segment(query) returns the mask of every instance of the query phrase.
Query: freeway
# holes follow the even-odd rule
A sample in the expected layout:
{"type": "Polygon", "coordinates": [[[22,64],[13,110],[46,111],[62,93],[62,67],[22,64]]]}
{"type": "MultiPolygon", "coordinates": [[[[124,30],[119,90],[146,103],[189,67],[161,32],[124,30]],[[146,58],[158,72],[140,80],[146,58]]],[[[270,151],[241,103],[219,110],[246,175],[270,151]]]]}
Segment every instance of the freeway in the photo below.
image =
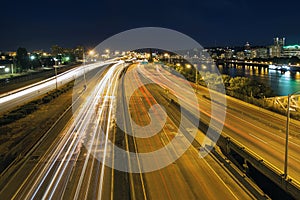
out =
{"type": "MultiPolygon", "coordinates": [[[[7,181],[5,187],[1,188],[0,195],[1,199],[30,199],[53,198],[55,199],[63,197],[72,199],[91,199],[89,195],[101,199],[104,176],[104,166],[99,162],[104,160],[93,159],[93,154],[98,153],[104,159],[107,157],[102,155],[109,151],[106,144],[111,127],[109,126],[114,100],[109,98],[115,95],[118,76],[122,69],[120,62],[105,69],[101,68],[99,73],[96,73],[88,85],[82,96],[77,97],[82,103],[76,106],[72,117],[63,130],[55,139],[53,143],[45,141],[30,155],[26,155],[25,161],[13,176],[7,181]]],[[[1,176],[1,185],[3,180],[1,176]]]]}
{"type": "MultiPolygon", "coordinates": [[[[131,68],[126,72],[128,66],[121,60],[115,64],[101,70],[92,77],[82,95],[75,93],[80,102],[76,104],[72,117],[61,126],[61,131],[57,130],[52,139],[43,140],[29,155],[24,156],[24,161],[8,179],[1,179],[0,184],[5,185],[0,192],[0,199],[135,199],[241,199],[252,199],[251,195],[235,180],[211,156],[201,159],[198,153],[199,144],[190,146],[188,141],[184,136],[188,137],[186,132],[179,132],[182,146],[177,147],[170,145],[165,154],[152,158],[152,166],[160,166],[160,159],[171,160],[178,154],[180,158],[175,160],[167,166],[153,171],[147,169],[149,163],[138,155],[144,152],[151,152],[157,149],[162,148],[174,138],[174,129],[180,121],[179,113],[172,105],[168,107],[168,103],[162,95],[144,87],[139,88],[131,97],[131,92],[143,79],[136,67],[131,68]],[[166,123],[157,135],[148,138],[148,132],[142,132],[143,137],[133,137],[141,133],[136,131],[134,124],[147,125],[150,116],[156,122],[160,122],[162,117],[159,113],[163,107],[155,107],[152,114],[147,114],[148,108],[159,104],[165,104],[167,115],[166,123]],[[189,146],[186,151],[181,152],[180,147],[189,146]],[[117,148],[123,148],[125,153],[120,153],[117,148]],[[118,170],[119,168],[127,169],[127,172],[118,170]]],[[[185,118],[188,126],[192,127],[192,122],[185,118]]],[[[82,79],[77,91],[82,91],[82,79]]],[[[148,131],[153,132],[151,126],[148,131]]]]}
{"type": "MultiPolygon", "coordinates": [[[[161,93],[157,92],[162,88],[155,86],[146,86],[142,84],[144,77],[139,74],[139,68],[132,66],[127,72],[125,78],[125,96],[130,103],[128,107],[131,119],[127,127],[131,127],[135,123],[145,127],[150,124],[162,120],[162,112],[160,107],[164,107],[168,115],[166,122],[161,130],[156,134],[151,137],[144,138],[140,137],[133,137],[133,144],[137,153],[153,152],[159,149],[167,148],[166,154],[160,154],[152,157],[152,163],[148,162],[138,155],[140,171],[146,171],[149,166],[160,167],[162,160],[172,160],[173,157],[178,157],[174,161],[167,166],[154,171],[143,173],[140,177],[143,183],[144,190],[146,191],[144,195],[149,199],[250,199],[249,194],[236,183],[221,167],[217,165],[210,155],[204,159],[200,158],[198,149],[200,146],[199,142],[195,147],[185,140],[186,134],[177,129],[180,122],[180,112],[166,100],[161,93]],[[175,145],[170,143],[178,133],[182,141],[188,143],[189,148],[182,153],[180,148],[184,148],[184,145],[175,145]],[[156,108],[151,111],[148,110],[155,105],[160,105],[156,108]],[[148,111],[156,114],[149,115],[148,111]],[[135,91],[132,96],[130,91],[135,91]],[[140,86],[137,90],[135,86],[140,86]],[[167,144],[171,144],[168,149],[167,144]]],[[[193,127],[192,122],[185,118],[184,130],[189,127],[193,127]]],[[[147,78],[155,77],[156,73],[147,74],[147,78]]],[[[145,135],[157,131],[150,128],[148,133],[144,132],[145,135]]],[[[137,135],[140,133],[135,129],[133,129],[133,135],[137,135]]],[[[160,127],[157,123],[153,128],[160,127]]],[[[197,132],[203,136],[203,133],[197,132]]]]}
{"type": "Polygon", "coordinates": [[[50,91],[55,89],[57,83],[57,88],[69,82],[74,80],[88,72],[96,68],[110,64],[116,61],[106,61],[104,62],[99,62],[91,64],[84,66],[80,66],[69,70],[60,74],[55,77],[50,78],[15,90],[4,93],[0,95],[0,113],[3,113],[13,108],[24,104],[50,91]]]}
{"type": "MultiPolygon", "coordinates": [[[[37,70],[39,71],[34,71],[34,72],[11,78],[5,79],[0,79],[0,94],[8,92],[35,83],[46,79],[55,76],[55,71],[53,67],[52,68],[48,68],[37,70]]],[[[61,65],[56,68],[57,70],[57,74],[60,74],[71,69],[80,65],[82,64],[75,63],[71,63],[73,64],[65,65],[61,65]]]]}
{"type": "MultiPolygon", "coordinates": [[[[225,136],[228,136],[234,139],[272,165],[283,172],[284,160],[285,130],[286,118],[265,110],[264,110],[229,97],[226,97],[227,104],[226,111],[226,118],[224,122],[224,129],[219,129],[215,128],[225,136]]],[[[213,94],[218,96],[218,94],[214,92],[209,92],[207,88],[202,87],[198,87],[198,97],[199,107],[195,106],[195,103],[189,101],[185,101],[190,105],[186,107],[192,114],[194,109],[198,109],[201,113],[201,118],[200,120],[207,124],[212,120],[216,124],[221,124],[223,105],[219,103],[213,102],[210,99],[213,94]],[[212,117],[212,112],[211,107],[214,103],[218,117],[212,117]]],[[[139,72],[145,77],[150,79],[157,84],[165,86],[172,84],[178,87],[174,92],[178,93],[178,96],[184,90],[182,86],[182,80],[169,71],[164,67],[160,65],[145,66],[139,65],[139,72]]],[[[300,141],[295,135],[299,135],[300,123],[296,121],[292,121],[290,125],[289,161],[288,170],[289,177],[300,182],[300,162],[299,158],[300,146],[300,141]]]]}

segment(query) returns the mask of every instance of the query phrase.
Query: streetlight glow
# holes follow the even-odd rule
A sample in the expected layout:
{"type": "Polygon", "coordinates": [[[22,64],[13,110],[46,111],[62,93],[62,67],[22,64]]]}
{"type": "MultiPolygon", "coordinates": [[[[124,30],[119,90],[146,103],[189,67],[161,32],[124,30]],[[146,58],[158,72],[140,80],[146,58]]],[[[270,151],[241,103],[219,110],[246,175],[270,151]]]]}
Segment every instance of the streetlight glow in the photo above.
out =
{"type": "Polygon", "coordinates": [[[90,50],[89,53],[90,56],[92,56],[96,53],[95,52],[94,50],[90,50]]]}

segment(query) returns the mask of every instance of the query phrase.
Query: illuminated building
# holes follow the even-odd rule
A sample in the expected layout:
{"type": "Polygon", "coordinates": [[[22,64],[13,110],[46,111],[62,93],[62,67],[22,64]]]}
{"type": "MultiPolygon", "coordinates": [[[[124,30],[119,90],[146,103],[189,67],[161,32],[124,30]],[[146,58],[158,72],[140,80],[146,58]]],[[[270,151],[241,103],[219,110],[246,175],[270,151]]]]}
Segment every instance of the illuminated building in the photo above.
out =
{"type": "Polygon", "coordinates": [[[285,57],[289,57],[296,56],[300,58],[300,45],[290,45],[288,46],[284,46],[283,49],[283,53],[285,57]]]}

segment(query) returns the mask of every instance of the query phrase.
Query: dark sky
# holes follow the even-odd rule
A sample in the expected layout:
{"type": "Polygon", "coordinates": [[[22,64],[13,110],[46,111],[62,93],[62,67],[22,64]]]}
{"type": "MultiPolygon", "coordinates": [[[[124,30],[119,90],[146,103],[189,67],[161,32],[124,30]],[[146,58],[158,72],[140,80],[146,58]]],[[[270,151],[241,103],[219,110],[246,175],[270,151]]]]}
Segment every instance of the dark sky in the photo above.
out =
{"type": "Polygon", "coordinates": [[[2,0],[0,4],[1,27],[0,32],[0,50],[15,50],[21,46],[30,50],[37,49],[42,49],[49,51],[50,47],[55,44],[66,47],[73,47],[77,45],[82,45],[93,47],[107,38],[122,31],[134,28],[151,26],[168,28],[176,30],[188,35],[204,46],[221,46],[244,45],[247,41],[254,45],[268,45],[272,43],[272,37],[286,37],[288,44],[300,42],[300,1],[287,0],[283,1],[255,0],[248,1],[244,0],[179,0],[167,1],[141,0],[137,1],[95,0],[76,1],[68,0],[14,1],[2,0]]]}

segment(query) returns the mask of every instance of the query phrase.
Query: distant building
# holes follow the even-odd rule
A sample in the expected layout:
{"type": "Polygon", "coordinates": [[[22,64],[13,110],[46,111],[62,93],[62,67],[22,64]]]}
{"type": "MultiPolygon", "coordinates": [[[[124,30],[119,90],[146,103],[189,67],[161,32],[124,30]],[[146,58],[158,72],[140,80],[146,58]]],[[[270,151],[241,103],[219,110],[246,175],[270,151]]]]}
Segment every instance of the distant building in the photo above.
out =
{"type": "Polygon", "coordinates": [[[239,60],[244,60],[245,59],[245,55],[244,51],[238,51],[236,54],[236,58],[239,60]]]}
{"type": "Polygon", "coordinates": [[[290,57],[295,56],[300,58],[300,45],[290,45],[288,46],[284,46],[283,49],[283,55],[286,57],[290,57]]]}
{"type": "Polygon", "coordinates": [[[0,52],[0,60],[13,60],[16,56],[16,52],[0,52]]]}
{"type": "Polygon", "coordinates": [[[270,46],[269,49],[269,54],[271,58],[277,57],[281,57],[281,50],[282,52],[281,47],[277,46],[270,46]]]}
{"type": "Polygon", "coordinates": [[[10,51],[5,53],[10,57],[16,57],[17,54],[16,51],[10,51]]]}
{"type": "Polygon", "coordinates": [[[233,58],[234,52],[234,50],[230,49],[226,49],[225,53],[225,57],[226,59],[230,59],[233,58]]]}
{"type": "Polygon", "coordinates": [[[249,41],[248,43],[247,41],[244,47],[245,50],[250,50],[251,48],[249,41]]]}
{"type": "Polygon", "coordinates": [[[272,58],[277,57],[281,57],[283,54],[283,48],[285,45],[285,38],[280,38],[276,37],[278,38],[274,38],[274,45],[270,46],[269,49],[269,56],[272,58]]]}
{"type": "Polygon", "coordinates": [[[281,47],[285,46],[285,38],[280,38],[276,37],[278,38],[274,38],[274,46],[281,46],[281,47]]]}
{"type": "Polygon", "coordinates": [[[257,48],[252,51],[255,52],[255,58],[268,58],[268,49],[266,48],[257,48]]]}

